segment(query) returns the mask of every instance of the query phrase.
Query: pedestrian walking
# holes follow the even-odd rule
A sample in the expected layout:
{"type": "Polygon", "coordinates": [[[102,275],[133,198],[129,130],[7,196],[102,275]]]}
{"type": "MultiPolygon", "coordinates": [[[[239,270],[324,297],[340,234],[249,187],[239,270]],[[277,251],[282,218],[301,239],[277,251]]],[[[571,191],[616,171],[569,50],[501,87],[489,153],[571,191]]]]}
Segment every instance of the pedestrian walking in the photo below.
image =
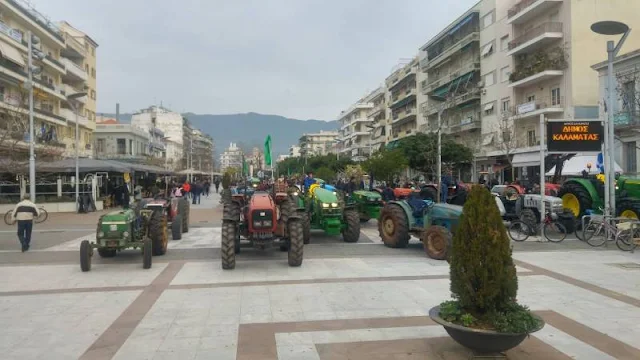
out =
{"type": "Polygon", "coordinates": [[[210,185],[209,181],[205,181],[203,191],[207,198],[209,197],[209,195],[211,184],[210,185]]]}
{"type": "Polygon", "coordinates": [[[13,211],[13,217],[17,222],[17,234],[22,247],[22,252],[28,251],[30,246],[31,237],[33,226],[33,220],[39,216],[39,211],[37,207],[30,199],[29,194],[25,194],[22,201],[17,204],[16,205],[13,211]]]}
{"type": "Polygon", "coordinates": [[[220,179],[219,177],[216,177],[214,181],[214,182],[216,193],[219,193],[220,179]]]}

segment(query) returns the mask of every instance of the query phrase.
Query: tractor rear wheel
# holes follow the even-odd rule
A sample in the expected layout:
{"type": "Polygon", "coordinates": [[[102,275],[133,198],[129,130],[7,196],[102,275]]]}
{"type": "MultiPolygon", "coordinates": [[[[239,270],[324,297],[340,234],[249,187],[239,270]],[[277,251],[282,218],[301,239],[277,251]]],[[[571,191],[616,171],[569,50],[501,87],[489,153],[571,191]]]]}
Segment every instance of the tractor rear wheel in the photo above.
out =
{"type": "Polygon", "coordinates": [[[445,227],[437,225],[434,225],[427,228],[422,234],[421,240],[425,251],[428,257],[437,260],[445,260],[447,257],[452,244],[452,233],[445,227]]]}
{"type": "Polygon", "coordinates": [[[358,242],[360,234],[360,222],[359,213],[355,210],[344,210],[344,220],[347,226],[342,232],[343,236],[343,240],[348,243],[353,243],[358,242]]]}
{"type": "Polygon", "coordinates": [[[564,208],[571,210],[574,215],[578,219],[582,217],[587,209],[591,209],[593,201],[587,190],[580,184],[570,182],[562,186],[558,192],[558,197],[562,198],[564,208]]]}
{"type": "Polygon", "coordinates": [[[288,232],[289,236],[288,247],[288,265],[292,267],[297,267],[301,265],[303,261],[304,240],[303,238],[304,228],[303,224],[300,220],[296,219],[292,219],[288,224],[288,232]]]}
{"type": "Polygon", "coordinates": [[[102,248],[98,248],[97,251],[100,257],[103,258],[108,258],[116,256],[116,249],[102,248]]]}
{"type": "Polygon", "coordinates": [[[236,258],[235,248],[237,233],[236,235],[237,228],[236,223],[231,221],[223,221],[221,232],[221,255],[222,269],[229,270],[235,268],[236,262],[236,258]]]}
{"type": "Polygon", "coordinates": [[[175,240],[181,240],[183,231],[183,214],[178,214],[173,220],[171,227],[172,239],[175,240]]]}
{"type": "Polygon", "coordinates": [[[393,204],[388,204],[383,207],[378,225],[379,234],[385,246],[392,248],[403,248],[407,246],[410,238],[407,219],[404,210],[399,205],[393,204]]]}
{"type": "Polygon", "coordinates": [[[621,200],[617,205],[617,214],[619,217],[623,217],[638,220],[636,219],[640,219],[640,201],[634,200],[621,200]]]}
{"type": "Polygon", "coordinates": [[[149,239],[152,243],[152,255],[157,256],[166,254],[168,242],[167,229],[167,224],[166,217],[162,212],[158,211],[154,211],[150,217],[148,225],[148,235],[149,239]]]}
{"type": "Polygon", "coordinates": [[[91,265],[92,249],[88,240],[84,240],[81,242],[80,251],[80,264],[82,272],[87,272],[91,270],[91,265]]]}
{"type": "Polygon", "coordinates": [[[153,243],[151,239],[148,238],[144,240],[143,245],[142,254],[143,252],[143,269],[147,269],[151,268],[152,264],[153,247],[153,243]]]}
{"type": "Polygon", "coordinates": [[[310,216],[307,212],[304,212],[302,216],[303,234],[303,240],[304,244],[309,244],[310,242],[310,233],[311,229],[310,216]]]}
{"type": "MultiPolygon", "coordinates": [[[[178,214],[181,218],[182,223],[181,227],[183,233],[187,233],[189,231],[190,209],[189,202],[185,199],[184,198],[179,200],[178,209],[178,214]]],[[[176,219],[174,219],[175,223],[176,219]]]]}

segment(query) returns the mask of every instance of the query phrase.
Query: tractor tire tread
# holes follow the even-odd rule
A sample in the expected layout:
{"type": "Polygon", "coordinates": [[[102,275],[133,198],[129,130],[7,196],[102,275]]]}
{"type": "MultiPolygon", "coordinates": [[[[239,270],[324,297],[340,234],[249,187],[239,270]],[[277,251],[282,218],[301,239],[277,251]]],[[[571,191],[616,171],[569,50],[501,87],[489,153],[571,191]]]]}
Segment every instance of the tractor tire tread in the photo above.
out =
{"type": "Polygon", "coordinates": [[[343,231],[343,238],[344,242],[351,243],[355,243],[359,241],[360,233],[360,217],[358,212],[354,209],[350,210],[345,210],[344,215],[344,220],[347,226],[343,231]]]}
{"type": "Polygon", "coordinates": [[[168,244],[165,240],[167,236],[166,231],[163,234],[163,221],[166,221],[165,215],[159,211],[154,211],[150,217],[148,227],[149,240],[152,242],[152,255],[156,256],[160,256],[166,253],[168,244]]]}
{"type": "Polygon", "coordinates": [[[426,254],[429,258],[437,260],[446,260],[452,245],[453,236],[450,230],[445,227],[437,225],[430,226],[423,232],[422,237],[423,246],[426,254]],[[433,245],[434,245],[432,240],[434,236],[441,238],[439,239],[445,243],[439,245],[444,245],[444,249],[439,251],[435,250],[433,245]]]}
{"type": "Polygon", "coordinates": [[[292,219],[288,224],[289,232],[288,261],[288,265],[292,267],[296,267],[301,266],[303,261],[304,243],[303,235],[304,231],[304,227],[302,222],[297,219],[292,219]]]}
{"type": "Polygon", "coordinates": [[[236,242],[237,230],[236,223],[231,221],[223,221],[221,232],[221,263],[222,269],[226,270],[230,270],[235,268],[236,262],[236,255],[235,250],[236,242]]]}
{"type": "Polygon", "coordinates": [[[383,207],[378,225],[379,234],[385,246],[392,248],[403,248],[407,247],[410,238],[408,221],[404,211],[399,205],[393,204],[388,204],[383,207]],[[386,217],[391,217],[394,221],[397,230],[392,238],[386,238],[384,234],[383,225],[386,217]]]}

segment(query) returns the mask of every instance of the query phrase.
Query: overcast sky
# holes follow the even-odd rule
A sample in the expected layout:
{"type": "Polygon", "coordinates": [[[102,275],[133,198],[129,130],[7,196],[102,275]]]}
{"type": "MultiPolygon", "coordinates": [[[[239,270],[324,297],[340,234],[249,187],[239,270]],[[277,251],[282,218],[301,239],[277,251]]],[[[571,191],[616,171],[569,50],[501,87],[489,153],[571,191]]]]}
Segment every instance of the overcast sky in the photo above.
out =
{"type": "Polygon", "coordinates": [[[134,111],[160,102],[176,111],[217,114],[252,112],[281,115],[294,118],[333,120],[340,112],[366,93],[381,84],[399,60],[417,54],[419,47],[474,4],[475,0],[301,0],[40,0],[31,0],[37,9],[53,20],[65,20],[87,33],[98,42],[98,112],[115,112],[115,102],[120,102],[122,112],[134,111]]]}

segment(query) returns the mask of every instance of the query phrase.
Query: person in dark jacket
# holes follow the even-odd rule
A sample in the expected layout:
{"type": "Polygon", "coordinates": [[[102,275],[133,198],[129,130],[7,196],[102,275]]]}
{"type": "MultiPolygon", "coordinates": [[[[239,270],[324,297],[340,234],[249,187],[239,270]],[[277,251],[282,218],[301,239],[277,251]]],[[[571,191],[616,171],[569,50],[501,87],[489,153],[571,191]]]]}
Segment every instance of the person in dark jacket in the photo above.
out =
{"type": "Polygon", "coordinates": [[[304,185],[304,192],[307,193],[311,185],[315,183],[316,182],[313,176],[313,173],[311,172],[310,171],[307,175],[307,177],[305,177],[303,185],[304,185]]]}
{"type": "Polygon", "coordinates": [[[31,202],[29,194],[25,194],[22,201],[17,204],[16,205],[13,211],[13,219],[17,221],[17,234],[22,247],[22,252],[28,251],[30,244],[33,225],[33,220],[39,216],[39,211],[35,203],[31,202]]]}

